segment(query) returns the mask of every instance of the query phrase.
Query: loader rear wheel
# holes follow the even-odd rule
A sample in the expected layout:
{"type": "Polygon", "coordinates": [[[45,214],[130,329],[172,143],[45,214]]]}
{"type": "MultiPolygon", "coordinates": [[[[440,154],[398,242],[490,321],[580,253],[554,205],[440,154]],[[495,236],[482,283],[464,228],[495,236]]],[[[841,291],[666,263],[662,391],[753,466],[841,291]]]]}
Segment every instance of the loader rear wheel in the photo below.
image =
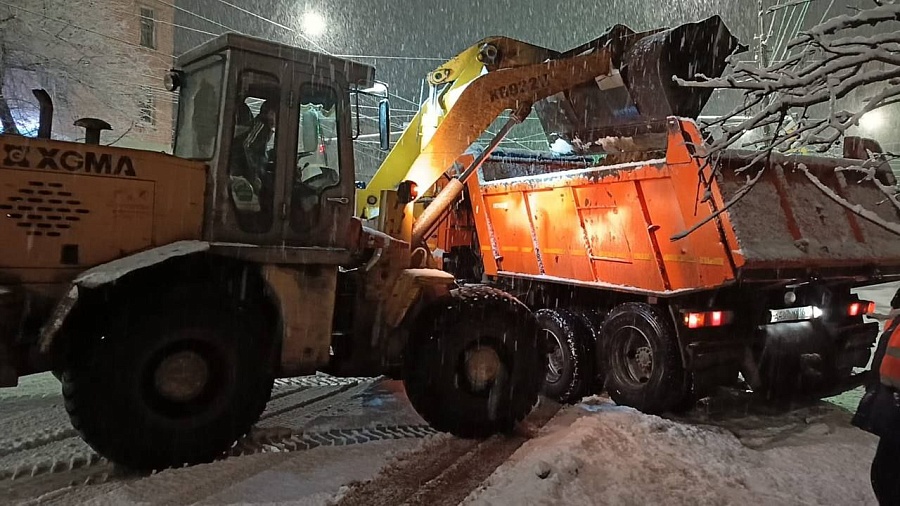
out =
{"type": "Polygon", "coordinates": [[[534,318],[526,307],[505,292],[484,286],[455,289],[449,297],[435,302],[419,316],[417,325],[410,338],[404,357],[404,383],[407,394],[414,408],[435,429],[466,438],[481,437],[511,430],[535,407],[545,371],[543,348],[539,342],[534,318]]]}
{"type": "Polygon", "coordinates": [[[688,378],[682,364],[678,344],[672,324],[658,307],[643,303],[626,303],[618,306],[611,311],[603,325],[601,340],[604,351],[606,378],[606,387],[610,396],[617,404],[631,406],[643,412],[653,414],[665,412],[683,406],[687,392],[688,378]]]}
{"type": "Polygon", "coordinates": [[[187,290],[156,297],[159,302],[144,300],[142,304],[128,304],[100,335],[93,336],[63,374],[63,393],[72,424],[91,447],[109,460],[132,469],[147,470],[211,461],[222,454],[257,421],[269,398],[272,386],[270,337],[262,330],[267,326],[258,316],[262,313],[252,305],[238,307],[227,298],[208,291],[199,293],[187,290]]]}
{"type": "Polygon", "coordinates": [[[543,393],[547,397],[562,403],[570,403],[580,400],[588,391],[591,385],[592,372],[591,355],[588,349],[588,342],[591,338],[590,330],[581,319],[569,311],[545,309],[535,313],[540,334],[546,340],[549,350],[547,357],[547,373],[544,380],[543,393]]]}

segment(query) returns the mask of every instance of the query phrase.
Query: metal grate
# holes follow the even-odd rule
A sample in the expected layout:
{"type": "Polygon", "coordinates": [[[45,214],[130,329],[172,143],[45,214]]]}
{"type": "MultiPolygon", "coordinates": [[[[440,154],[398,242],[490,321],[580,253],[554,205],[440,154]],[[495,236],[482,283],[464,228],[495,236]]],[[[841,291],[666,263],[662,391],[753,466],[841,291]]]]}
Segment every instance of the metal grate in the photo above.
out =
{"type": "Polygon", "coordinates": [[[18,189],[15,194],[4,198],[0,198],[0,218],[4,215],[15,222],[16,226],[25,229],[27,236],[36,236],[59,237],[66,231],[72,229],[73,225],[81,220],[84,215],[90,214],[89,210],[83,207],[83,203],[59,182],[49,182],[29,181],[27,186],[18,189]]]}

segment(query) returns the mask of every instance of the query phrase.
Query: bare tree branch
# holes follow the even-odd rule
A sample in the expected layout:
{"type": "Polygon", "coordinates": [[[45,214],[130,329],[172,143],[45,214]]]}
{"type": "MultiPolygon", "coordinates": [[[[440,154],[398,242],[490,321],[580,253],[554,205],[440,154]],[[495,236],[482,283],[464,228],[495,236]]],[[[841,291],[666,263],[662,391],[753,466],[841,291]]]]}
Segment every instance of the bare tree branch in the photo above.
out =
{"type": "Polygon", "coordinates": [[[866,209],[860,205],[851,203],[831,190],[818,178],[809,172],[808,168],[801,164],[796,168],[802,173],[818,188],[827,196],[845,208],[857,215],[873,223],[899,235],[900,235],[900,224],[887,221],[882,218],[870,210],[866,209]]]}
{"type": "MultiPolygon", "coordinates": [[[[736,62],[730,75],[714,79],[698,76],[694,80],[674,79],[679,85],[689,87],[740,90],[744,95],[742,102],[727,114],[706,123],[707,127],[715,126],[721,134],[708,143],[707,157],[744,144],[748,135],[759,137],[753,144],[761,150],[748,164],[731,170],[741,173],[776,152],[790,153],[794,150],[842,155],[839,144],[869,113],[900,104],[900,1],[882,0],[852,14],[836,16],[800,33],[785,45],[787,53],[781,62],[762,68],[743,62],[736,62]]],[[[871,159],[838,170],[859,172],[865,175],[863,182],[876,185],[896,209],[900,210],[896,189],[883,184],[875,175],[876,169],[884,166],[890,155],[870,153],[871,159]]],[[[900,224],[888,222],[873,212],[850,202],[833,191],[811,172],[804,169],[803,173],[816,187],[845,208],[890,231],[900,233],[900,224]]],[[[726,209],[749,192],[763,172],[764,168],[726,203],[726,209]]],[[[673,240],[684,237],[704,223],[674,236],[673,240]]],[[[711,185],[721,167],[714,164],[713,176],[706,184],[711,185]]],[[[790,1],[777,8],[790,7],[790,1]]]]}
{"type": "Polygon", "coordinates": [[[0,121],[4,132],[32,134],[37,122],[37,108],[31,90],[35,88],[46,88],[54,97],[58,130],[73,130],[72,122],[79,117],[92,116],[102,117],[114,125],[130,125],[140,118],[140,104],[147,94],[138,87],[126,83],[135,83],[134,76],[149,73],[148,58],[157,57],[128,43],[134,37],[123,18],[94,0],[18,0],[0,4],[0,121]]]}

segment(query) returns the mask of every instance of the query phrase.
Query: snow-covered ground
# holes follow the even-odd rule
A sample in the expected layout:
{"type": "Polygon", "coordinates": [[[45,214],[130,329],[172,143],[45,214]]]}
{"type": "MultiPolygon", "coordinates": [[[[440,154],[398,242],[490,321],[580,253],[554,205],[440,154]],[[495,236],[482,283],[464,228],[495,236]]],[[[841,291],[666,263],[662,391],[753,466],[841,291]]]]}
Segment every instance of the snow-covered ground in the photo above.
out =
{"type": "Polygon", "coordinates": [[[716,422],[678,421],[643,414],[596,397],[562,412],[535,438],[524,444],[516,453],[464,501],[469,505],[514,504],[543,505],[562,504],[631,505],[660,504],[674,505],[735,504],[783,505],[811,504],[832,505],[876,505],[867,476],[877,439],[849,425],[849,412],[828,405],[802,410],[780,417],[754,417],[716,422]]]}
{"type": "MultiPolygon", "coordinates": [[[[535,438],[524,444],[515,454],[463,502],[472,505],[507,504],[547,505],[556,504],[636,505],[653,504],[682,505],[725,504],[796,505],[800,504],[849,505],[877,504],[871,491],[869,468],[878,439],[848,423],[862,393],[861,387],[818,405],[775,416],[750,415],[716,420],[698,419],[675,420],[646,415],[627,407],[620,407],[603,397],[594,397],[562,412],[535,438]]],[[[900,284],[896,282],[853,290],[863,299],[876,301],[878,316],[885,317],[890,310],[890,301],[900,284]]]]}
{"type": "MultiPolygon", "coordinates": [[[[592,397],[575,406],[565,407],[470,494],[463,504],[661,504],[860,505],[875,504],[867,474],[877,440],[848,424],[862,389],[855,390],[819,404],[776,415],[744,412],[730,416],[696,413],[677,419],[644,415],[632,409],[616,406],[605,397],[592,397]]],[[[206,465],[165,471],[151,476],[92,476],[88,470],[71,476],[96,480],[70,488],[67,471],[28,478],[29,470],[52,463],[90,455],[90,451],[71,430],[62,407],[58,383],[49,373],[23,379],[19,389],[0,389],[0,423],[6,432],[0,439],[0,473],[21,465],[26,469],[25,481],[0,478],[0,503],[83,504],[335,504],[356,483],[368,480],[417,454],[421,463],[443,460],[459,442],[448,436],[406,437],[293,451],[273,447],[206,465]]],[[[382,426],[417,426],[423,423],[409,405],[399,381],[382,381],[333,387],[326,377],[282,381],[259,426],[272,430],[287,428],[298,434],[323,434],[327,431],[382,426]]],[[[888,314],[890,301],[900,282],[857,290],[862,298],[876,301],[881,316],[888,314]]]]}

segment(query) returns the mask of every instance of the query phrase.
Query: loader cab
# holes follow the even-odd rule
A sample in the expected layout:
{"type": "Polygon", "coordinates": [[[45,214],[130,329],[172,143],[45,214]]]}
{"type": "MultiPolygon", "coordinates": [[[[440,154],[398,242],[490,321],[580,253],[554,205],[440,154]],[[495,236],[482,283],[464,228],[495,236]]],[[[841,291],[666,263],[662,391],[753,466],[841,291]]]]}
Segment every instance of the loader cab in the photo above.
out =
{"type": "Polygon", "coordinates": [[[181,56],[170,76],[171,88],[179,91],[179,108],[175,142],[176,156],[209,162],[203,238],[213,242],[269,246],[328,248],[335,251],[349,249],[352,236],[348,233],[356,190],[352,140],[351,93],[374,85],[374,69],[368,66],[256,38],[227,33],[181,56]]]}

